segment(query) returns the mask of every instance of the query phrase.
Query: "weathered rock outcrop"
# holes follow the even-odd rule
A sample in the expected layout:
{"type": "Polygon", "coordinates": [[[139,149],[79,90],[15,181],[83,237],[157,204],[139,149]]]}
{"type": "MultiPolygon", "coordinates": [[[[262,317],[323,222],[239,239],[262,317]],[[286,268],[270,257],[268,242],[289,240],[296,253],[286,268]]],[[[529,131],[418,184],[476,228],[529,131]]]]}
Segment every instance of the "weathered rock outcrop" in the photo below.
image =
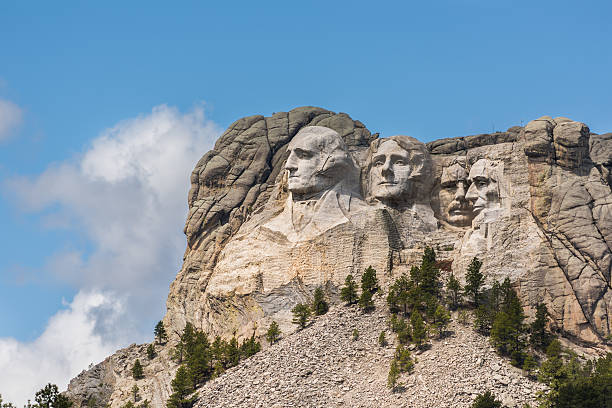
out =
{"type": "MultiPolygon", "coordinates": [[[[188,219],[184,228],[188,243],[182,268],[171,286],[164,321],[173,341],[189,321],[210,335],[262,334],[274,319],[285,333],[293,331],[290,310],[295,304],[309,300],[316,286],[323,286],[333,302],[348,273],[359,279],[366,266],[373,265],[384,287],[419,260],[425,246],[436,247],[438,257],[462,280],[473,256],[480,257],[488,284],[510,277],[530,316],[538,302],[546,303],[553,319],[553,328],[574,341],[589,344],[604,344],[612,329],[612,195],[611,190],[612,134],[593,135],[585,124],[565,118],[544,117],[504,132],[439,140],[426,145],[406,135],[380,139],[357,120],[319,108],[305,107],[267,117],[253,116],[236,121],[219,139],[214,149],[203,156],[192,172],[188,219]]],[[[169,390],[169,369],[151,377],[150,383],[159,382],[159,389],[169,390]]],[[[116,407],[125,386],[114,385],[110,401],[116,407]]],[[[115,369],[115,384],[122,375],[115,369]]]]}

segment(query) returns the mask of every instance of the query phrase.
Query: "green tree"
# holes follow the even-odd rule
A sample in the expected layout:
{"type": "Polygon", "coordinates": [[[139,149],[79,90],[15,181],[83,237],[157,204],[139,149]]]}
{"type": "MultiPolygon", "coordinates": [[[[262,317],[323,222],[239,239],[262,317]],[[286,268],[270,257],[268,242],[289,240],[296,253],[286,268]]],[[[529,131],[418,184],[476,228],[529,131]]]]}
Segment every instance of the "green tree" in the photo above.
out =
{"type": "Polygon", "coordinates": [[[451,310],[457,309],[461,302],[461,295],[462,287],[458,279],[456,279],[455,274],[451,273],[447,281],[446,286],[449,298],[449,302],[451,310]]]}
{"type": "Polygon", "coordinates": [[[436,331],[437,331],[438,337],[442,337],[442,336],[446,329],[451,319],[450,314],[442,305],[438,305],[434,314],[433,325],[436,331]]]}
{"type": "Polygon", "coordinates": [[[380,334],[378,338],[378,342],[380,347],[386,347],[388,344],[385,333],[384,329],[380,334]]]}
{"type": "Polygon", "coordinates": [[[190,353],[186,356],[185,360],[187,369],[189,371],[189,375],[193,382],[194,387],[204,383],[210,379],[212,375],[213,364],[212,363],[212,354],[208,342],[197,341],[190,353]]]}
{"type": "Polygon", "coordinates": [[[307,325],[308,322],[311,315],[311,311],[308,305],[299,303],[291,310],[293,315],[292,323],[299,325],[300,329],[304,329],[307,325]]]}
{"type": "Polygon", "coordinates": [[[312,308],[316,316],[324,315],[328,311],[329,307],[326,301],[324,292],[321,287],[316,287],[314,294],[314,298],[312,308]]]}
{"type": "Polygon", "coordinates": [[[376,274],[376,270],[371,267],[373,266],[369,266],[364,272],[362,276],[361,283],[361,288],[363,292],[368,291],[373,294],[379,289],[379,285],[376,274]]]}
{"type": "Polygon", "coordinates": [[[156,356],[156,352],[153,344],[149,344],[147,348],[147,356],[149,360],[151,360],[156,356]]]}
{"type": "Polygon", "coordinates": [[[414,362],[411,356],[410,351],[405,346],[399,345],[396,349],[394,357],[395,361],[397,361],[398,368],[400,372],[410,372],[414,366],[414,362]]]}
{"type": "Polygon", "coordinates": [[[255,336],[255,329],[250,338],[244,340],[240,348],[241,353],[241,357],[245,359],[250,357],[261,351],[261,346],[260,342],[256,341],[255,336]]]}
{"type": "Polygon", "coordinates": [[[550,334],[547,330],[546,326],[548,321],[549,315],[547,308],[543,303],[538,303],[536,310],[536,316],[535,320],[531,323],[530,328],[530,342],[533,347],[541,350],[546,348],[550,342],[550,334]]]}
{"type": "Polygon", "coordinates": [[[411,317],[412,335],[412,340],[416,345],[420,347],[426,339],[426,332],[424,323],[422,318],[420,314],[417,310],[413,310],[411,317]]]}
{"type": "Polygon", "coordinates": [[[195,403],[197,399],[197,394],[192,395],[194,391],[194,383],[188,369],[182,364],[177,371],[174,379],[172,380],[171,385],[173,393],[169,398],[167,402],[167,408],[191,408],[195,403]]]}
{"type": "Polygon", "coordinates": [[[280,331],[278,323],[276,321],[272,321],[266,334],[266,339],[270,345],[278,341],[280,337],[281,331],[280,331]]]}
{"type": "Polygon", "coordinates": [[[162,321],[159,321],[156,325],[154,329],[154,336],[158,343],[163,344],[167,341],[167,334],[164,325],[162,321]]]}
{"type": "Polygon", "coordinates": [[[538,368],[538,364],[536,360],[533,356],[532,354],[528,354],[525,359],[523,363],[522,369],[530,379],[535,379],[536,375],[535,374],[538,368]]]}
{"type": "MultiPolygon", "coordinates": [[[[35,393],[35,400],[38,408],[70,408],[73,404],[67,397],[59,393],[58,387],[54,384],[48,383],[45,387],[35,393]]],[[[12,404],[7,405],[12,407],[12,404]]]]}
{"type": "Polygon", "coordinates": [[[398,341],[402,344],[408,344],[412,339],[412,332],[411,328],[402,317],[397,317],[396,315],[392,315],[391,320],[391,327],[392,331],[396,333],[398,337],[398,341]]]}
{"type": "Polygon", "coordinates": [[[132,368],[132,375],[134,379],[138,380],[144,378],[143,368],[141,364],[139,359],[136,359],[136,360],[132,368]]]}
{"type": "Polygon", "coordinates": [[[235,366],[239,364],[240,358],[240,349],[236,335],[235,330],[233,336],[229,342],[225,344],[225,354],[226,368],[230,368],[235,366]]]}
{"type": "Polygon", "coordinates": [[[134,385],[132,388],[132,394],[134,402],[135,404],[140,398],[139,391],[139,387],[135,384],[134,385]]]}
{"type": "Polygon", "coordinates": [[[391,313],[395,313],[402,312],[406,317],[408,314],[408,309],[411,304],[410,295],[413,290],[413,285],[409,278],[404,274],[396,279],[394,283],[390,286],[388,295],[387,296],[387,303],[391,313]]]}
{"type": "Polygon", "coordinates": [[[363,290],[361,295],[359,299],[359,306],[364,312],[368,312],[373,310],[375,307],[372,294],[373,293],[368,290],[363,290]]]}
{"type": "Polygon", "coordinates": [[[480,303],[480,299],[482,287],[484,283],[484,275],[480,271],[482,263],[477,257],[474,257],[468,267],[468,271],[466,277],[466,284],[464,288],[465,294],[470,297],[476,306],[480,303]]]}
{"type": "Polygon", "coordinates": [[[501,401],[497,400],[493,394],[489,391],[487,391],[483,394],[479,394],[475,399],[470,408],[502,408],[502,405],[501,401]]]}
{"type": "Polygon", "coordinates": [[[359,338],[359,332],[356,327],[354,330],[353,328],[352,335],[352,340],[355,341],[359,338]]]}
{"type": "Polygon", "coordinates": [[[399,384],[398,385],[398,380],[400,376],[400,372],[397,361],[394,358],[391,363],[388,375],[387,384],[388,388],[390,388],[393,392],[399,384]]]}
{"type": "Polygon", "coordinates": [[[499,312],[495,315],[491,330],[491,342],[501,354],[512,357],[512,364],[521,367],[525,356],[524,350],[525,346],[524,336],[525,332],[525,327],[523,323],[525,317],[518,296],[512,287],[507,277],[502,286],[502,301],[499,312]]]}
{"type": "Polygon", "coordinates": [[[346,278],[344,287],[342,287],[340,296],[342,301],[346,302],[348,304],[353,304],[357,301],[358,297],[357,292],[357,284],[350,273],[346,278]]]}

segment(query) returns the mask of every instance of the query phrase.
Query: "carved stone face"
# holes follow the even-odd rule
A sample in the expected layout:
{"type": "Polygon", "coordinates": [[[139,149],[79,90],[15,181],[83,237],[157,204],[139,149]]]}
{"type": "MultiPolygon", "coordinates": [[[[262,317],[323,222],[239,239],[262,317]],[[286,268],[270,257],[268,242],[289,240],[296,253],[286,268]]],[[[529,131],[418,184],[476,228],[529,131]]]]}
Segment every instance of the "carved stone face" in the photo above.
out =
{"type": "Polygon", "coordinates": [[[468,174],[460,164],[456,163],[443,169],[439,194],[440,207],[443,217],[449,224],[460,227],[469,226],[474,216],[473,211],[472,203],[466,199],[466,193],[468,189],[468,174]]]}
{"type": "Polygon", "coordinates": [[[471,184],[467,192],[466,197],[473,205],[473,212],[474,216],[478,215],[483,209],[492,209],[500,207],[500,202],[499,187],[498,183],[499,179],[497,169],[494,163],[486,159],[479,159],[472,167],[469,174],[469,181],[471,184]]]}
{"type": "Polygon", "coordinates": [[[288,173],[288,190],[292,192],[296,198],[312,196],[330,188],[346,177],[351,176],[344,171],[350,166],[351,160],[346,146],[338,133],[331,129],[318,126],[312,126],[304,128],[292,139],[287,148],[289,154],[285,166],[288,173]]]}
{"type": "Polygon", "coordinates": [[[369,191],[370,196],[388,205],[413,203],[420,195],[426,195],[423,179],[427,160],[425,146],[415,139],[405,136],[396,136],[391,138],[381,140],[375,145],[370,158],[368,179],[369,191]]]}

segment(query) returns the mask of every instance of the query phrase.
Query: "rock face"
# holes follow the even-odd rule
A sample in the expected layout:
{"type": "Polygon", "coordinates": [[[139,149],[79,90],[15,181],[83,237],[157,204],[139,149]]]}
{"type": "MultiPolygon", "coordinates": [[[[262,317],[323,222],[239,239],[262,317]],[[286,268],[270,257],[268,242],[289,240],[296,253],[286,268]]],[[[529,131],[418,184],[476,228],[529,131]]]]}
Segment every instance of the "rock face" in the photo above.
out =
{"type": "MultiPolygon", "coordinates": [[[[315,288],[322,285],[333,303],[348,273],[358,280],[367,266],[375,267],[383,288],[419,261],[425,246],[436,248],[437,256],[462,280],[474,255],[481,259],[488,286],[509,276],[530,316],[539,302],[545,302],[552,316],[554,329],[576,342],[602,345],[612,329],[612,190],[612,134],[593,135],[585,124],[565,118],[544,117],[504,132],[438,140],[426,145],[408,136],[380,138],[344,113],[337,114],[320,108],[305,107],[267,117],[254,116],[236,120],[197,164],[191,176],[188,219],[184,228],[188,243],[182,268],[170,288],[164,322],[173,342],[188,322],[212,336],[263,334],[273,319],[285,334],[293,331],[290,309],[297,303],[309,301],[315,288]]],[[[119,386],[123,372],[111,361],[93,377],[99,379],[113,367],[111,405],[118,406],[129,383],[119,386]]],[[[166,368],[151,376],[150,387],[168,393],[173,364],[165,357],[166,368]]],[[[165,398],[157,391],[146,398],[165,398]]]]}
{"type": "Polygon", "coordinates": [[[439,256],[452,262],[454,273],[462,277],[473,255],[480,258],[489,283],[509,277],[516,285],[529,311],[542,299],[547,303],[558,329],[581,340],[597,343],[610,334],[612,305],[610,290],[612,226],[612,200],[610,190],[610,169],[612,165],[612,134],[592,135],[585,124],[565,118],[544,117],[506,132],[440,140],[426,145],[406,135],[380,139],[347,115],[306,107],[268,117],[254,116],[236,121],[194,168],[189,199],[190,210],[185,229],[188,241],[184,264],[170,290],[165,324],[178,333],[188,320],[210,334],[250,333],[254,324],[260,331],[276,319],[284,330],[291,330],[289,311],[294,304],[307,300],[316,286],[324,286],[329,294],[335,294],[349,273],[357,277],[371,264],[386,283],[408,269],[426,244],[441,249],[439,256]]]}

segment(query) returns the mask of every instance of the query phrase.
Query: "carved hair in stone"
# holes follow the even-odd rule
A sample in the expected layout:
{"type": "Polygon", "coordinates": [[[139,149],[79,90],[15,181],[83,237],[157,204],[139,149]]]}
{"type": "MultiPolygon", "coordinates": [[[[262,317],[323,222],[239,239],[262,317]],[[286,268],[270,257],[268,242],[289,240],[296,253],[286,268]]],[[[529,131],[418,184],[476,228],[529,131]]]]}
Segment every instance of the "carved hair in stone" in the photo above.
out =
{"type": "Polygon", "coordinates": [[[309,126],[301,129],[287,146],[288,157],[285,166],[287,173],[288,190],[292,193],[294,201],[307,199],[324,191],[341,182],[348,187],[356,188],[358,181],[358,170],[353,161],[344,142],[338,133],[332,129],[320,126],[309,126]]]}
{"type": "Polygon", "coordinates": [[[469,178],[470,186],[466,194],[465,198],[472,202],[474,216],[476,216],[485,210],[492,210],[500,208],[501,204],[500,193],[501,171],[499,164],[487,159],[480,159],[472,165],[469,174],[469,178]]]}
{"type": "Polygon", "coordinates": [[[439,216],[450,225],[461,227],[470,226],[473,218],[474,218],[472,202],[466,199],[466,195],[469,186],[468,179],[468,173],[462,163],[455,162],[451,165],[443,168],[438,195],[439,209],[439,216]]]}
{"type": "Polygon", "coordinates": [[[409,136],[391,136],[393,137],[373,141],[368,151],[366,191],[369,199],[379,201],[388,206],[395,207],[408,207],[418,202],[428,202],[432,183],[432,172],[431,159],[426,147],[423,143],[409,136]]]}

